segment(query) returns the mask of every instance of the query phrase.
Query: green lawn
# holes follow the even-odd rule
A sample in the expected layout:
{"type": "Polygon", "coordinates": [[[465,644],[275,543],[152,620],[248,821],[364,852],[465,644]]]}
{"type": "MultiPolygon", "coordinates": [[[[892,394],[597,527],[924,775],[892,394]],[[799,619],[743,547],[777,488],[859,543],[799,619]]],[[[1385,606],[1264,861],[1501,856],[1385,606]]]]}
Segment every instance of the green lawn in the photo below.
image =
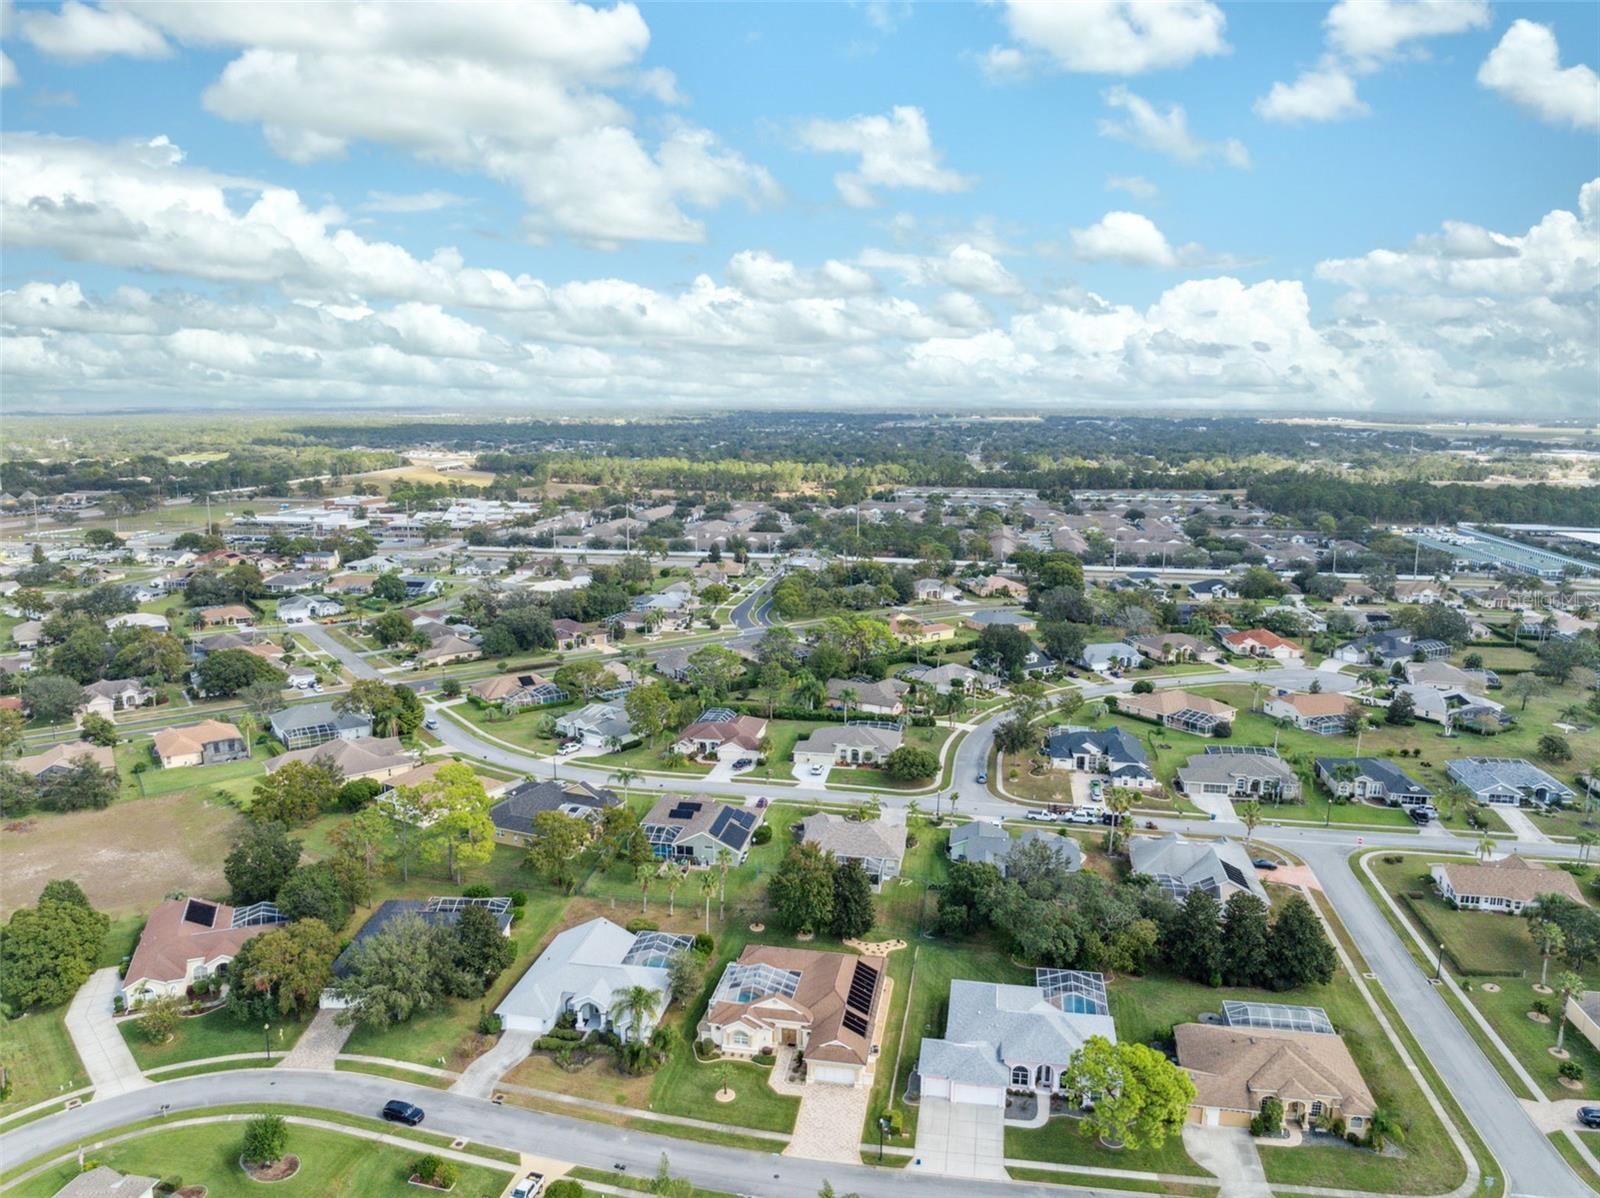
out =
{"type": "MultiPolygon", "coordinates": [[[[1596,1192],[1600,1194],[1600,1175],[1595,1172],[1579,1154],[1565,1133],[1549,1133],[1548,1137],[1565,1160],[1584,1183],[1596,1192]]],[[[1600,1152],[1600,1140],[1586,1138],[1585,1143],[1591,1153],[1600,1152]]],[[[1595,1133],[1578,1133],[1582,1137],[1591,1137],[1595,1133]]]]}
{"type": "Polygon", "coordinates": [[[769,1069],[737,1061],[701,1063],[695,1059],[689,1042],[680,1037],[669,1060],[659,1070],[650,1089],[650,1108],[657,1111],[755,1129],[785,1132],[792,1131],[800,1099],[776,1093],[768,1083],[769,1069]],[[737,1097],[728,1103],[718,1103],[714,1097],[725,1078],[737,1097]]]}
{"type": "Polygon", "coordinates": [[[1055,1119],[1043,1127],[1035,1129],[1008,1127],[1004,1131],[1006,1157],[1068,1164],[1211,1177],[1209,1173],[1190,1159],[1179,1136],[1170,1136],[1160,1148],[1107,1150],[1094,1139],[1081,1133],[1075,1121],[1070,1119],[1055,1119]]]}
{"type": "MultiPolygon", "coordinates": [[[[258,1198],[264,1189],[287,1198],[406,1198],[419,1192],[407,1182],[411,1162],[428,1150],[423,1144],[413,1149],[386,1145],[324,1129],[290,1125],[289,1148],[302,1162],[296,1176],[268,1187],[249,1178],[237,1163],[244,1127],[239,1122],[154,1130],[124,1143],[95,1150],[90,1159],[125,1172],[161,1177],[180,1176],[185,1184],[207,1186],[207,1198],[258,1198]]],[[[461,1164],[454,1193],[459,1198],[498,1198],[511,1171],[461,1164]]],[[[20,1198],[49,1198],[77,1173],[77,1162],[69,1160],[9,1192],[20,1198]]]]}
{"type": "Polygon", "coordinates": [[[528,709],[506,716],[497,708],[485,708],[469,700],[450,706],[446,711],[447,716],[453,716],[491,736],[539,754],[546,755],[555,751],[562,738],[542,735],[539,731],[545,716],[559,717],[578,708],[579,704],[575,702],[528,709]]]}
{"type": "Polygon", "coordinates": [[[156,765],[150,753],[148,740],[142,738],[117,747],[118,768],[126,780],[126,789],[133,794],[148,796],[162,795],[195,788],[214,788],[243,779],[252,779],[262,773],[262,762],[267,755],[261,746],[252,746],[254,756],[252,760],[213,765],[163,769],[156,765]],[[149,767],[136,775],[131,768],[134,761],[146,761],[149,767]]]}
{"type": "Polygon", "coordinates": [[[269,1041],[274,1063],[293,1047],[310,1018],[296,1019],[281,1016],[270,1021],[271,1027],[264,1035],[262,1025],[237,1021],[224,1008],[201,1016],[182,1019],[172,1039],[162,1044],[153,1044],[144,1037],[135,1018],[119,1021],[118,1028],[142,1069],[241,1053],[255,1053],[259,1064],[266,1054],[266,1045],[269,1041]]]}
{"type": "Polygon", "coordinates": [[[1324,1007],[1339,1032],[1379,1105],[1396,1112],[1407,1130],[1406,1156],[1398,1160],[1344,1148],[1314,1146],[1261,1152],[1269,1181],[1279,1184],[1322,1184],[1336,1176],[1339,1186],[1388,1194],[1431,1194],[1450,1189],[1464,1178],[1464,1167],[1442,1126],[1352,981],[1341,969],[1330,983],[1284,993],[1228,988],[1211,989],[1164,975],[1116,978],[1110,985],[1111,1010],[1122,1041],[1166,1040],[1172,1026],[1220,1009],[1224,1000],[1288,1002],[1324,1007]]]}
{"type": "Polygon", "coordinates": [[[611,770],[626,768],[664,773],[680,774],[688,778],[703,776],[711,772],[711,766],[688,761],[675,767],[663,760],[662,754],[670,749],[670,744],[664,737],[662,743],[654,746],[643,744],[617,752],[603,754],[582,759],[584,765],[611,770]]]}
{"type": "MultiPolygon", "coordinates": [[[[1521,975],[1531,967],[1536,975],[1539,964],[1524,920],[1486,912],[1452,910],[1435,892],[1431,877],[1426,877],[1432,857],[1424,854],[1386,854],[1370,860],[1371,870],[1381,883],[1422,926],[1425,937],[1443,945],[1455,971],[1463,975],[1496,978],[1502,975],[1521,975]],[[1386,857],[1400,856],[1399,862],[1387,861],[1386,857]]],[[[1436,854],[1437,859],[1449,859],[1447,854],[1436,854]]]]}
{"type": "Polygon", "coordinates": [[[89,1083],[64,1024],[65,1006],[56,1008],[31,1012],[15,1019],[0,1020],[0,1064],[4,1065],[10,1090],[5,1102],[0,1102],[0,1115],[8,1114],[61,1094],[73,1091],[89,1083]]]}

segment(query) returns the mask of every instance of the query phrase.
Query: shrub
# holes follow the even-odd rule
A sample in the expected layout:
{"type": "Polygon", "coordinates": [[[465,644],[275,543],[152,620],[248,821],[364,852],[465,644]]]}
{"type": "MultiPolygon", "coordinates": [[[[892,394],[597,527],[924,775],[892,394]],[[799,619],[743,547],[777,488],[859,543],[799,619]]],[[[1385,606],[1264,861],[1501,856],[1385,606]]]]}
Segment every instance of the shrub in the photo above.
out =
{"type": "Polygon", "coordinates": [[[183,1180],[181,1175],[174,1174],[164,1177],[160,1182],[158,1188],[164,1192],[173,1193],[183,1188],[183,1180]]]}
{"type": "Polygon", "coordinates": [[[145,1039],[153,1043],[164,1043],[172,1037],[182,1016],[183,1003],[178,997],[169,995],[156,998],[145,1005],[145,1013],[138,1021],[139,1030],[145,1039]]]}
{"type": "Polygon", "coordinates": [[[1550,1005],[1545,999],[1536,999],[1531,1004],[1530,1009],[1535,1013],[1546,1017],[1550,1017],[1550,1005]]]}
{"type": "Polygon", "coordinates": [[[1276,1135],[1281,1132],[1283,1121],[1283,1106],[1280,1100],[1268,1097],[1262,1104],[1261,1110],[1251,1118],[1251,1131],[1254,1136],[1276,1135]]]}
{"type": "Polygon", "coordinates": [[[242,1154],[245,1161],[251,1163],[270,1163],[280,1159],[286,1154],[288,1143],[288,1125],[282,1117],[274,1114],[255,1116],[246,1124],[242,1154]]]}
{"type": "Polygon", "coordinates": [[[480,1007],[480,1012],[476,1027],[479,1034],[484,1035],[497,1035],[503,1030],[503,1021],[501,1016],[484,1008],[480,1007]]]}
{"type": "Polygon", "coordinates": [[[519,890],[512,890],[508,896],[512,907],[516,909],[520,909],[526,906],[528,898],[526,892],[519,890]]]}
{"type": "Polygon", "coordinates": [[[752,844],[757,846],[764,845],[771,842],[773,834],[771,826],[767,824],[763,823],[756,828],[752,835],[752,844]]]}
{"type": "Polygon", "coordinates": [[[699,1056],[706,1059],[711,1059],[720,1055],[720,1051],[714,1041],[707,1036],[698,1042],[697,1049],[699,1056]]]}
{"type": "Polygon", "coordinates": [[[454,1163],[433,1153],[428,1153],[414,1161],[412,1167],[412,1175],[425,1183],[441,1188],[453,1187],[457,1179],[457,1172],[454,1163]]]}
{"type": "Polygon", "coordinates": [[[776,1056],[772,1053],[763,1051],[755,1055],[752,1059],[757,1065],[764,1066],[770,1066],[775,1064],[776,1056]]]}
{"type": "Polygon", "coordinates": [[[659,930],[659,925],[657,921],[646,918],[634,918],[625,925],[628,932],[636,934],[640,932],[659,930]]]}
{"type": "Polygon", "coordinates": [[[545,1191],[546,1198],[585,1198],[587,1191],[580,1181],[568,1178],[564,1178],[553,1182],[545,1191]]]}
{"type": "Polygon", "coordinates": [[[883,1112],[880,1117],[887,1123],[887,1134],[894,1136],[904,1135],[903,1116],[899,1110],[891,1108],[888,1112],[883,1112]]]}
{"type": "Polygon", "coordinates": [[[1131,689],[1134,694],[1147,694],[1153,692],[1154,688],[1154,683],[1148,679],[1141,679],[1134,682],[1131,689]]]}
{"type": "Polygon", "coordinates": [[[694,952],[701,955],[708,956],[713,952],[715,944],[713,937],[707,933],[696,933],[692,947],[694,952]]]}
{"type": "Polygon", "coordinates": [[[480,883],[465,887],[462,892],[463,897],[477,899],[489,898],[494,896],[492,887],[486,884],[480,883]]]}
{"type": "Polygon", "coordinates": [[[1576,1060],[1567,1060],[1560,1063],[1557,1073],[1563,1078],[1575,1081],[1581,1080],[1584,1072],[1582,1067],[1576,1060]]]}

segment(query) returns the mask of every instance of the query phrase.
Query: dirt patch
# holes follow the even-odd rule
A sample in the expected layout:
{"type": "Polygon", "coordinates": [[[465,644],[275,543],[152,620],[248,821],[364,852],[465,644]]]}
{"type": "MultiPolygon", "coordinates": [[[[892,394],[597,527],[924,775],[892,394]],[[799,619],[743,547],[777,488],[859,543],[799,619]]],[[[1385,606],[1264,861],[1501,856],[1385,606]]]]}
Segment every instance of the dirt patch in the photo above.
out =
{"type": "Polygon", "coordinates": [[[149,798],[122,800],[103,810],[32,818],[23,829],[7,832],[7,868],[0,872],[0,914],[34,902],[46,881],[60,876],[79,880],[93,906],[113,916],[146,912],[165,895],[176,890],[204,894],[224,890],[221,866],[240,815],[230,805],[214,802],[199,790],[149,798]]]}
{"type": "Polygon", "coordinates": [[[276,1161],[262,1164],[246,1162],[240,1157],[240,1166],[252,1180],[267,1183],[283,1181],[295,1175],[298,1171],[300,1164],[298,1157],[292,1153],[276,1161]]]}
{"type": "Polygon", "coordinates": [[[1535,1023],[1544,1024],[1548,1025],[1551,1021],[1551,1017],[1540,1012],[1531,1010],[1526,1013],[1528,1018],[1535,1023]]]}

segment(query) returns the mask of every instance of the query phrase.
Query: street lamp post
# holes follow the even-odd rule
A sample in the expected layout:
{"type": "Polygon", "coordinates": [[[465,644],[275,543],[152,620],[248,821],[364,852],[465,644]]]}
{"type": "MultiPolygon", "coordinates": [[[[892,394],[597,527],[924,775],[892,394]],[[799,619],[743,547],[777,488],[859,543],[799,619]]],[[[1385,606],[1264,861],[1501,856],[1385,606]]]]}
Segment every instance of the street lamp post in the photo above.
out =
{"type": "Polygon", "coordinates": [[[884,1138],[889,1122],[887,1118],[880,1115],[878,1121],[878,1137],[879,1141],[878,1152],[878,1160],[880,1164],[883,1161],[884,1153],[884,1138]]]}
{"type": "Polygon", "coordinates": [[[1434,980],[1436,984],[1441,980],[1442,970],[1442,963],[1445,947],[1442,943],[1437,947],[1436,958],[1436,970],[1434,980]]]}
{"type": "Polygon", "coordinates": [[[270,1023],[264,1023],[263,1026],[264,1051],[266,1060],[270,1063],[271,1058],[269,1033],[270,1027],[270,1023]]]}

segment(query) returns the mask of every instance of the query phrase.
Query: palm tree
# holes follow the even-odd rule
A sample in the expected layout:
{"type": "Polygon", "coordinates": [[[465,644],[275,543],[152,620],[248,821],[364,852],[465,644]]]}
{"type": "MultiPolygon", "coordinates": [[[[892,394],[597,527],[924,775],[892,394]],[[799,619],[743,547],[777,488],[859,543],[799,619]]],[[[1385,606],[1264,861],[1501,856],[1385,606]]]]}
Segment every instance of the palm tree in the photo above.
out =
{"type": "Polygon", "coordinates": [[[920,804],[915,798],[908,800],[906,805],[907,821],[908,825],[920,818],[922,814],[922,809],[920,804]]]}
{"type": "Polygon", "coordinates": [[[1486,830],[1480,837],[1476,849],[1479,859],[1486,861],[1492,855],[1495,843],[1491,835],[1486,830]]]}
{"type": "Polygon", "coordinates": [[[1382,1106],[1375,1107],[1369,1119],[1369,1138],[1373,1149],[1381,1149],[1390,1140],[1400,1143],[1404,1143],[1405,1135],[1403,1126],[1395,1115],[1382,1106]]]}
{"type": "Polygon", "coordinates": [[[1255,828],[1259,823],[1262,815],[1260,802],[1256,800],[1250,800],[1238,805],[1237,812],[1246,829],[1245,845],[1248,849],[1255,828]]]}
{"type": "Polygon", "coordinates": [[[1445,820],[1452,819],[1458,807],[1471,800],[1472,794],[1465,786],[1459,783],[1453,783],[1442,790],[1436,797],[1436,802],[1445,820]]]}
{"type": "Polygon", "coordinates": [[[1119,843],[1122,825],[1131,809],[1135,792],[1125,787],[1112,787],[1106,799],[1106,805],[1115,817],[1107,835],[1108,852],[1115,852],[1119,843]]]}
{"type": "Polygon", "coordinates": [[[1549,962],[1551,957],[1562,952],[1565,946],[1565,934],[1560,926],[1548,920],[1534,919],[1529,929],[1530,935],[1542,957],[1540,985],[1547,986],[1547,975],[1549,962]]]}
{"type": "Polygon", "coordinates": [[[614,1026],[625,1025],[625,1039],[640,1040],[643,1025],[654,1018],[661,998],[661,991],[645,985],[636,985],[619,992],[613,1001],[608,1014],[614,1026]]]}
{"type": "Polygon", "coordinates": [[[859,692],[854,686],[848,686],[841,689],[839,696],[839,700],[844,710],[846,722],[848,721],[852,705],[859,700],[859,692]]]}
{"type": "Polygon", "coordinates": [[[1582,977],[1572,970],[1565,970],[1559,973],[1554,985],[1560,994],[1560,1008],[1558,1028],[1557,1051],[1564,1051],[1564,1034],[1567,1023],[1567,1001],[1572,995],[1582,991],[1584,985],[1582,977]]]}
{"type": "Polygon", "coordinates": [[[660,868],[655,861],[636,866],[634,873],[635,880],[641,888],[642,900],[641,913],[647,913],[648,907],[648,894],[652,883],[657,876],[660,868]]]}
{"type": "Polygon", "coordinates": [[[624,791],[624,798],[625,804],[629,796],[629,789],[632,784],[642,779],[643,775],[640,771],[629,767],[620,767],[608,775],[608,779],[619,783],[624,791]]]}
{"type": "Polygon", "coordinates": [[[731,850],[724,847],[718,850],[716,862],[719,892],[719,919],[725,918],[725,907],[726,885],[728,876],[733,864],[733,856],[731,850]]]}
{"type": "Polygon", "coordinates": [[[687,879],[689,871],[686,865],[666,865],[662,872],[669,899],[669,917],[675,914],[675,893],[687,879]]]}
{"type": "Polygon", "coordinates": [[[1586,863],[1590,856],[1592,848],[1596,843],[1600,843],[1600,834],[1591,829],[1585,828],[1579,830],[1575,837],[1575,841],[1579,847],[1580,855],[1579,859],[1580,863],[1586,863]]]}
{"type": "Polygon", "coordinates": [[[709,935],[710,925],[710,907],[712,898],[716,895],[719,888],[718,875],[707,869],[702,876],[700,889],[705,903],[704,914],[706,931],[709,935]]]}

